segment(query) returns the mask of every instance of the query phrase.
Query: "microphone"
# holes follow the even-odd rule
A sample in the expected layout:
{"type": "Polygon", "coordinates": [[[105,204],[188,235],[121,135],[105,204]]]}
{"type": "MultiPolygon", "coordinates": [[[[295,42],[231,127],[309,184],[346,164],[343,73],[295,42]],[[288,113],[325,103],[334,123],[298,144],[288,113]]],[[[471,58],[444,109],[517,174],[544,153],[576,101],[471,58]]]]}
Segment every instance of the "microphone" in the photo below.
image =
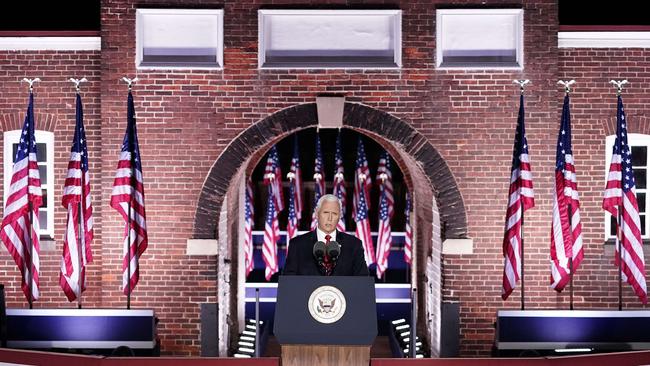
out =
{"type": "Polygon", "coordinates": [[[314,244],[313,249],[313,254],[316,259],[320,262],[323,261],[326,252],[325,243],[321,241],[319,241],[314,244]]]}
{"type": "Polygon", "coordinates": [[[332,259],[332,261],[336,261],[341,251],[341,246],[338,242],[334,241],[330,241],[327,246],[327,254],[330,259],[332,259]]]}

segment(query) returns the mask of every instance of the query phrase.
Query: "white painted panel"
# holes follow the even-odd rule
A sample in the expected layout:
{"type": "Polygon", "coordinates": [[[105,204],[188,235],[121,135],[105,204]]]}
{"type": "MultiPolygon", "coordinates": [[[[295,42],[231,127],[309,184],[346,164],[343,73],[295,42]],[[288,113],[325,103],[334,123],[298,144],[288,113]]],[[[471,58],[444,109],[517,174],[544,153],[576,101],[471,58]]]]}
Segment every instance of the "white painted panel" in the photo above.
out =
{"type": "Polygon", "coordinates": [[[263,68],[348,68],[352,67],[367,68],[401,67],[401,10],[259,10],[259,65],[263,68]]]}

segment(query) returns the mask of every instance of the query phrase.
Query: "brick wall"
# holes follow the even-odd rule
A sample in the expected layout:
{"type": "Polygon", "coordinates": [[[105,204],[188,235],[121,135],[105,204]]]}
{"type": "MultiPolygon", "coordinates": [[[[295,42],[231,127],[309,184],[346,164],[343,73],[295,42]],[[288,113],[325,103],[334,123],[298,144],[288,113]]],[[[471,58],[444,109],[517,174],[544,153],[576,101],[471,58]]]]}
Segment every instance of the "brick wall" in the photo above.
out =
{"type": "MultiPolygon", "coordinates": [[[[248,127],[287,107],[313,102],[319,93],[343,93],[348,101],[361,103],[404,120],[429,140],[449,166],[462,195],[474,249],[473,255],[445,255],[442,264],[443,299],[461,303],[461,353],[466,356],[488,355],[494,336],[493,322],[498,308],[519,309],[518,289],[505,304],[500,298],[502,267],[501,247],[512,146],[518,103],[518,89],[512,83],[513,78],[533,80],[526,93],[526,122],[535,183],[536,207],[527,212],[525,229],[527,308],[568,308],[568,293],[558,295],[548,287],[550,218],[555,146],[563,92],[556,84],[558,79],[577,79],[572,101],[574,147],[582,205],[586,258],[575,280],[575,308],[614,308],[616,304],[616,273],[603,245],[603,212],[600,208],[604,171],[604,131],[611,131],[615,110],[613,89],[607,84],[610,79],[630,79],[624,98],[632,132],[650,132],[645,116],[648,94],[647,52],[640,50],[581,50],[557,48],[557,4],[553,1],[531,1],[523,4],[525,20],[525,67],[523,71],[444,71],[435,69],[435,2],[405,1],[396,5],[403,10],[403,68],[399,70],[257,70],[257,11],[261,6],[272,7],[272,2],[155,1],[155,5],[225,7],[225,68],[221,71],[144,71],[135,69],[135,9],[149,2],[103,0],[102,5],[102,52],[0,52],[0,121],[4,130],[23,118],[27,100],[27,86],[17,82],[24,77],[41,77],[44,81],[36,87],[36,121],[47,119],[55,136],[55,205],[59,204],[74,124],[74,90],[66,78],[84,76],[91,81],[82,86],[93,180],[96,221],[95,262],[89,267],[89,289],[85,294],[86,307],[125,307],[126,300],[121,291],[121,240],[124,223],[108,205],[116,162],[126,123],[126,86],[119,81],[122,76],[139,77],[134,93],[145,182],[149,246],[141,260],[140,282],[132,295],[132,307],[153,307],[160,318],[159,330],[164,354],[199,355],[200,303],[216,301],[216,258],[185,256],[186,240],[193,237],[197,202],[209,170],[232,139],[248,127]]],[[[65,211],[56,208],[56,251],[41,253],[41,299],[35,307],[60,307],[69,306],[57,284],[65,211]]],[[[0,281],[6,284],[9,307],[26,306],[13,263],[4,249],[0,254],[0,281]]],[[[628,286],[624,290],[626,306],[637,307],[637,302],[628,286]]],[[[328,2],[344,8],[347,2],[328,2]]],[[[465,5],[479,2],[465,1],[456,3],[465,5]]]]}

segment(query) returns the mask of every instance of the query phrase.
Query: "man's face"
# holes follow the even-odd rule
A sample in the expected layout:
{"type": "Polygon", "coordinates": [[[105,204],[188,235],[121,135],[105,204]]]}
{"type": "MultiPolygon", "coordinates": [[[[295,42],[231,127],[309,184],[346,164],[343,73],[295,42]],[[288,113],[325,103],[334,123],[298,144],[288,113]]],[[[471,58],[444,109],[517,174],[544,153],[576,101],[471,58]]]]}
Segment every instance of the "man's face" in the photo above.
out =
{"type": "Polygon", "coordinates": [[[323,201],[318,212],[318,225],[319,229],[326,233],[330,233],[334,231],[339,220],[340,215],[340,211],[339,204],[334,201],[323,201]]]}

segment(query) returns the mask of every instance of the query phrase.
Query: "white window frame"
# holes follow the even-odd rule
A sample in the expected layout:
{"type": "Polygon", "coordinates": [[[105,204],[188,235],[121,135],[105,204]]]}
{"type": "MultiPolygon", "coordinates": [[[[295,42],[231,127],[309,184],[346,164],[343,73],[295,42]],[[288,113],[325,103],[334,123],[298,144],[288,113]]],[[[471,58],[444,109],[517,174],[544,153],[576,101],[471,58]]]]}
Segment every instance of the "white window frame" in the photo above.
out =
{"type": "MultiPolygon", "coordinates": [[[[54,238],[54,158],[54,132],[35,130],[36,143],[47,145],[46,160],[46,168],[48,180],[47,184],[42,184],[41,189],[47,189],[47,208],[40,208],[41,211],[47,210],[47,230],[41,229],[39,233],[40,237],[44,237],[54,238]]],[[[12,130],[10,131],[5,131],[3,136],[4,140],[3,158],[4,164],[4,185],[3,194],[4,192],[3,207],[4,207],[8,196],[13,170],[13,145],[18,143],[22,130],[12,130]]]]}
{"type": "MultiPolygon", "coordinates": [[[[630,147],[635,146],[644,146],[648,148],[648,154],[649,156],[647,173],[650,173],[650,135],[639,134],[635,133],[628,133],[628,144],[630,147]]],[[[650,216],[650,212],[647,210],[650,197],[649,196],[650,190],[648,187],[648,180],[646,183],[646,189],[636,189],[636,193],[646,193],[646,210],[645,235],[642,235],[642,239],[650,239],[650,216]]],[[[605,181],[606,181],[609,168],[611,162],[612,152],[616,137],[616,135],[611,135],[606,137],[606,146],[605,151],[606,155],[605,176],[605,181]]],[[[605,240],[615,240],[615,236],[610,235],[611,229],[611,214],[605,212],[605,240]]],[[[650,174],[646,177],[650,179],[650,174]]]]}
{"type": "Polygon", "coordinates": [[[483,70],[489,69],[492,70],[522,70],[524,67],[524,24],[523,9],[436,9],[436,68],[441,69],[483,70]],[[515,30],[516,34],[514,36],[516,40],[516,64],[511,66],[496,66],[487,64],[485,65],[469,63],[467,66],[443,65],[443,53],[445,50],[445,37],[443,31],[446,18],[450,16],[458,16],[460,15],[479,15],[483,17],[496,16],[502,16],[504,15],[513,17],[516,25],[515,30]]]}
{"type": "MultiPolygon", "coordinates": [[[[402,65],[402,11],[397,9],[269,9],[259,9],[258,14],[258,69],[400,69],[402,65]],[[330,61],[324,62],[300,60],[300,58],[308,56],[319,57],[319,53],[326,54],[334,51],[323,48],[319,49],[314,47],[309,49],[299,50],[308,53],[302,56],[296,56],[296,61],[289,61],[272,63],[267,60],[267,53],[270,47],[269,42],[272,35],[267,32],[272,21],[279,22],[281,18],[294,17],[298,19],[306,17],[317,17],[330,18],[333,25],[337,20],[347,16],[368,17],[384,17],[392,23],[392,32],[390,36],[392,43],[392,62],[387,62],[378,58],[375,62],[370,55],[368,61],[355,62],[348,60],[355,58],[354,54],[346,55],[344,50],[337,50],[337,53],[343,53],[338,61],[334,58],[330,61]]],[[[369,48],[366,52],[372,52],[369,48]]]]}
{"type": "Polygon", "coordinates": [[[135,62],[137,70],[151,70],[172,69],[189,70],[193,69],[206,70],[222,70],[223,66],[224,34],[223,26],[224,24],[224,9],[148,9],[142,8],[136,10],[136,49],[135,62]],[[215,16],[218,32],[216,42],[216,57],[213,65],[199,65],[183,64],[163,66],[164,65],[142,65],[144,53],[144,17],[154,17],[157,15],[189,16],[196,15],[204,16],[209,15],[215,16]]]}

